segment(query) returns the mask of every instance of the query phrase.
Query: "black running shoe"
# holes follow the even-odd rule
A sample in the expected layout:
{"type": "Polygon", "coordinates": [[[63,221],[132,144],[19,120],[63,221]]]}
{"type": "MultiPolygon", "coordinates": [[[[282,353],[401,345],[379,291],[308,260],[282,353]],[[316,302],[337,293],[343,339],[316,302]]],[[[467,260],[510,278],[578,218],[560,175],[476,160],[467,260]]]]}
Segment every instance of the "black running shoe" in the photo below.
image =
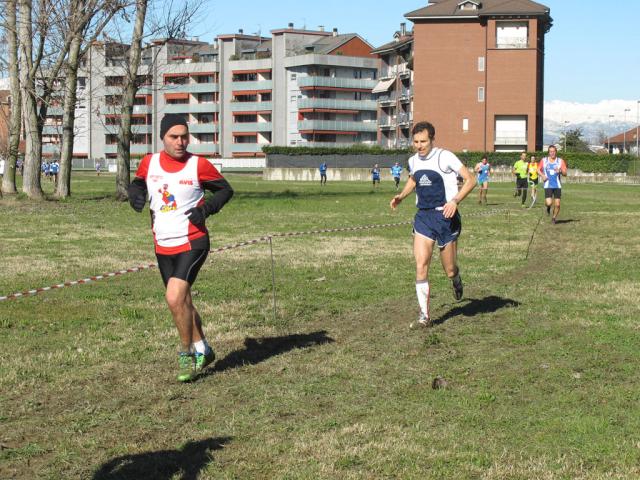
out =
{"type": "Polygon", "coordinates": [[[454,296],[457,301],[461,300],[463,296],[463,284],[460,276],[459,274],[453,279],[452,283],[452,287],[454,292],[454,296]]]}

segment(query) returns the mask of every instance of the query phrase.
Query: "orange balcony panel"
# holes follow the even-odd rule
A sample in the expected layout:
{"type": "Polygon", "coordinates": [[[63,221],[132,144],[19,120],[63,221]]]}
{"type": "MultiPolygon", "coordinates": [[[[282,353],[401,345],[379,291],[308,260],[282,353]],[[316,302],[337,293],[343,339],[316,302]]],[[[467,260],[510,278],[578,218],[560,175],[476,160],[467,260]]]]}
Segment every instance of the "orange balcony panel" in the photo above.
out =
{"type": "Polygon", "coordinates": [[[165,100],[188,100],[189,98],[189,93],[165,93],[164,96],[165,100]]]}

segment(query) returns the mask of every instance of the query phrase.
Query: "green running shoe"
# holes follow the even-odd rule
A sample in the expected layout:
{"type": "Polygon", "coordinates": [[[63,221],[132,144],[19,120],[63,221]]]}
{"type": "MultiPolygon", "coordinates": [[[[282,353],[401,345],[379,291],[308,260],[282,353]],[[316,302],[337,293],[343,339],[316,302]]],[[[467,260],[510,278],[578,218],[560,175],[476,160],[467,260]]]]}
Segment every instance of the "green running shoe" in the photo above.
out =
{"type": "Polygon", "coordinates": [[[193,354],[186,352],[180,352],[178,361],[179,365],[179,372],[177,378],[178,382],[188,382],[193,380],[196,375],[194,358],[193,354]]]}
{"type": "Polygon", "coordinates": [[[196,352],[195,355],[195,369],[196,373],[200,373],[209,365],[215,360],[215,355],[214,350],[210,348],[208,353],[203,354],[196,352]]]}

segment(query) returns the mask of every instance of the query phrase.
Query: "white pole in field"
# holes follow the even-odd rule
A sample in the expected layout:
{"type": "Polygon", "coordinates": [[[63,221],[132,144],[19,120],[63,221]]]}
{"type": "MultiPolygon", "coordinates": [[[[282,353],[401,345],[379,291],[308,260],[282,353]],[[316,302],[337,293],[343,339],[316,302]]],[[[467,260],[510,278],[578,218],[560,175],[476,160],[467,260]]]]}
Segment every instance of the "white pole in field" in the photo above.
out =
{"type": "MultiPolygon", "coordinates": [[[[623,138],[623,152],[621,153],[625,154],[626,152],[626,126],[624,127],[623,138]]],[[[630,112],[630,108],[626,108],[625,110],[624,108],[624,121],[626,125],[627,112],[630,112]]]]}

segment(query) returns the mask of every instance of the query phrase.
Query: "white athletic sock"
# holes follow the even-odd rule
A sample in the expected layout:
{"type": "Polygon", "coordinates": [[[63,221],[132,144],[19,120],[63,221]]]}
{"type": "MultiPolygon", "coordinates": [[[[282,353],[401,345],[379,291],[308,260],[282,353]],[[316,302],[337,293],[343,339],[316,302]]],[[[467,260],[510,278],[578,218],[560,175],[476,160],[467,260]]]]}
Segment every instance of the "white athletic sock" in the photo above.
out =
{"type": "Polygon", "coordinates": [[[426,318],[430,318],[430,313],[429,309],[430,301],[429,302],[430,289],[428,281],[424,280],[425,281],[416,281],[416,292],[419,304],[421,311],[425,316],[426,318]]]}
{"type": "Polygon", "coordinates": [[[196,352],[199,353],[204,354],[208,353],[211,349],[206,340],[207,339],[203,339],[197,342],[194,342],[193,346],[196,352]]]}

